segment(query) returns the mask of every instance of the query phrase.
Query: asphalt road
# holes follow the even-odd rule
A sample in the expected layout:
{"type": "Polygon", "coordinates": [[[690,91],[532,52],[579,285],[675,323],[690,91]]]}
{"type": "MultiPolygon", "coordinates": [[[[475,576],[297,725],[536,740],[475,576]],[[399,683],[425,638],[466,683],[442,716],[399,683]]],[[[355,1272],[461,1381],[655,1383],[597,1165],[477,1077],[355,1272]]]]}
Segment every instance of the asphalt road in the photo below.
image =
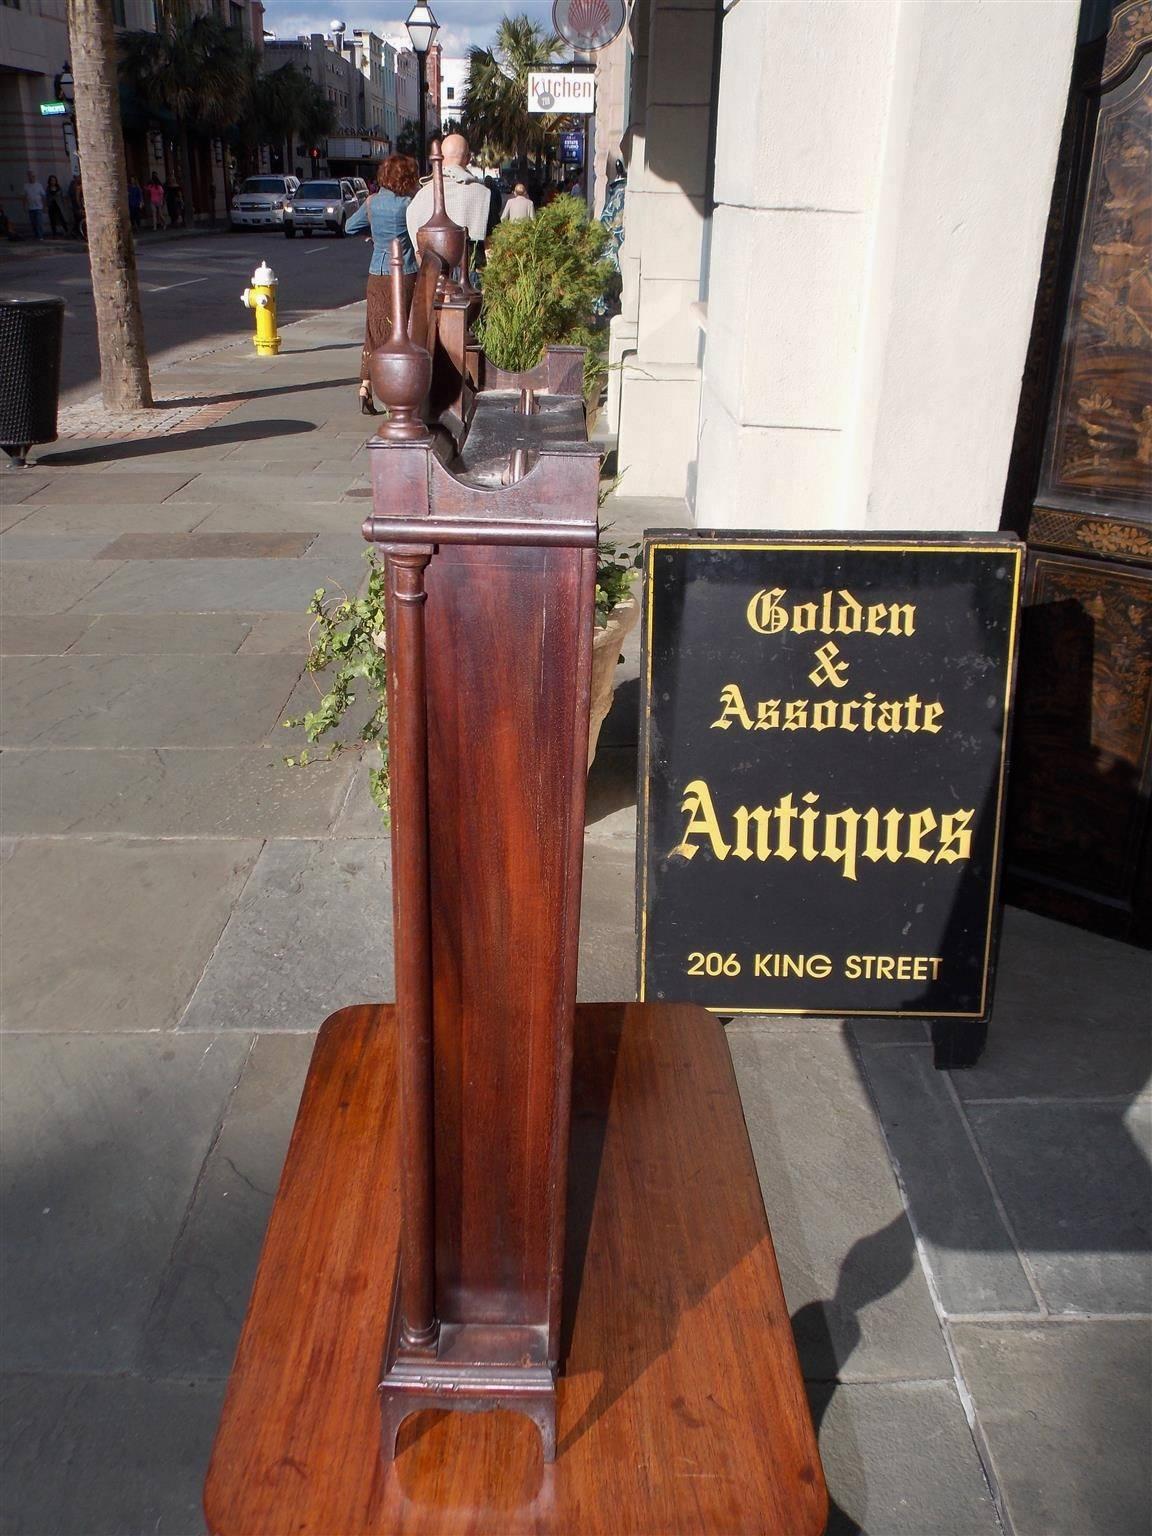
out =
{"type": "MultiPolygon", "coordinates": [[[[240,296],[260,261],[267,260],[279,279],[279,316],[281,324],[353,302],[364,295],[371,246],[361,237],[287,240],[275,232],[244,232],[139,240],[138,263],[143,314],[149,354],[154,364],[206,350],[253,333],[252,315],[242,307],[240,296]]],[[[97,389],[99,376],[95,320],[87,250],[75,244],[45,241],[39,246],[0,247],[0,297],[48,293],[66,298],[62,395],[65,400],[82,398],[97,389]]]]}

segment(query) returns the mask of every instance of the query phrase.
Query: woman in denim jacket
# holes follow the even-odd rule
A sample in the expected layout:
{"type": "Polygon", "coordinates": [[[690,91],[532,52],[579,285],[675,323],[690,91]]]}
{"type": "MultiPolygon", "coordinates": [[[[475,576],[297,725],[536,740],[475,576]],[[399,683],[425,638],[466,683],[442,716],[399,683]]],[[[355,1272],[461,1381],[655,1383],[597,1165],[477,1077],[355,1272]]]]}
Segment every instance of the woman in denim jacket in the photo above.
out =
{"type": "Polygon", "coordinates": [[[390,284],[391,242],[399,238],[403,249],[406,298],[410,299],[417,266],[406,222],[408,204],[419,185],[419,167],[412,157],[394,153],[378,166],[377,189],[349,220],[346,227],[348,235],[370,228],[373,244],[373,252],[367,282],[367,307],[365,337],[362,355],[360,397],[362,413],[376,415],[368,364],[371,352],[386,343],[391,331],[390,284]]]}

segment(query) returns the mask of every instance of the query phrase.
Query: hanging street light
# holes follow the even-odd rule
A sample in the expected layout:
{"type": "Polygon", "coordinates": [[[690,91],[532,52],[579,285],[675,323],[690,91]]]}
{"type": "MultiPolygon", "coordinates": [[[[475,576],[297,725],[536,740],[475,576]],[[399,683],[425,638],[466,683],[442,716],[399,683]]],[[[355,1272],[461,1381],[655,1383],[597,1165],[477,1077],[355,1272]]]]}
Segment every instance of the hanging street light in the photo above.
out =
{"type": "Polygon", "coordinates": [[[423,0],[417,0],[407,18],[405,25],[418,68],[419,118],[419,159],[422,172],[427,170],[426,59],[440,26],[429,5],[423,0]]]}

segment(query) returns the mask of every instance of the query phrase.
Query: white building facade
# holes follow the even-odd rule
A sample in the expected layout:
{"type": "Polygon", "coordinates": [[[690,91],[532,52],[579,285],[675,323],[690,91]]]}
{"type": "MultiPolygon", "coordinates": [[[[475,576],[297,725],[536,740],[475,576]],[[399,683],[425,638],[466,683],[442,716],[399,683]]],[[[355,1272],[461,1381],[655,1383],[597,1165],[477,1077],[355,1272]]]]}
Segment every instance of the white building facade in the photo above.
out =
{"type": "Polygon", "coordinates": [[[440,113],[441,124],[452,120],[460,122],[466,104],[469,72],[469,62],[467,58],[453,57],[444,57],[441,62],[440,113]]]}
{"type": "MultiPolygon", "coordinates": [[[[629,86],[623,148],[628,163],[622,313],[613,324],[612,360],[621,365],[613,403],[627,495],[688,496],[699,526],[799,528],[992,528],[998,524],[1080,11],[1074,0],[952,0],[946,4],[867,0],[636,0],[629,36],[616,45],[629,86]]],[[[618,151],[601,129],[601,159],[618,151]]]]}

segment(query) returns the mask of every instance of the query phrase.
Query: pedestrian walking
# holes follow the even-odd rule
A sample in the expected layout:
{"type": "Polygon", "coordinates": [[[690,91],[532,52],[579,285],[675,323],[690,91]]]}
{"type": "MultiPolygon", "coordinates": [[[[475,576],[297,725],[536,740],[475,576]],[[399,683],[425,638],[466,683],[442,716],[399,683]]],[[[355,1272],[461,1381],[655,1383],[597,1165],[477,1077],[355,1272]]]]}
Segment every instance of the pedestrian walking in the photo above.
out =
{"type": "Polygon", "coordinates": [[[129,178],[128,195],[128,206],[131,225],[134,231],[139,230],[142,220],[144,193],[137,178],[133,176],[129,178]]]}
{"type": "Polygon", "coordinates": [[[184,198],[181,184],[178,177],[174,175],[168,179],[164,190],[169,226],[174,229],[179,222],[181,227],[186,227],[184,198]]]}
{"type": "Polygon", "coordinates": [[[38,241],[43,240],[43,216],[46,198],[45,188],[39,181],[32,169],[28,169],[24,192],[24,200],[33,238],[38,241]]]}
{"type": "Polygon", "coordinates": [[[527,192],[525,183],[519,182],[514,185],[513,192],[505,205],[500,222],[518,222],[534,218],[535,214],[535,207],[527,192]]]}
{"type": "Polygon", "coordinates": [[[79,172],[73,176],[68,189],[68,196],[71,214],[73,235],[78,238],[86,239],[86,220],[82,179],[79,172]]]}
{"type": "Polygon", "coordinates": [[[52,237],[56,237],[58,232],[62,236],[67,234],[68,223],[65,211],[65,195],[58,179],[55,175],[51,175],[48,180],[46,190],[46,204],[52,237]]]}
{"type": "Polygon", "coordinates": [[[401,241],[406,300],[410,299],[417,269],[414,246],[408,228],[407,217],[412,199],[420,184],[418,163],[411,156],[393,153],[378,166],[375,191],[347,222],[346,231],[350,235],[366,229],[371,231],[373,248],[366,288],[367,308],[359,394],[362,414],[378,415],[373,399],[369,365],[370,354],[387,341],[391,333],[391,243],[395,238],[401,241]]]}
{"type": "Polygon", "coordinates": [[[152,228],[156,232],[164,227],[165,188],[155,170],[151,175],[145,189],[152,228]]]}

